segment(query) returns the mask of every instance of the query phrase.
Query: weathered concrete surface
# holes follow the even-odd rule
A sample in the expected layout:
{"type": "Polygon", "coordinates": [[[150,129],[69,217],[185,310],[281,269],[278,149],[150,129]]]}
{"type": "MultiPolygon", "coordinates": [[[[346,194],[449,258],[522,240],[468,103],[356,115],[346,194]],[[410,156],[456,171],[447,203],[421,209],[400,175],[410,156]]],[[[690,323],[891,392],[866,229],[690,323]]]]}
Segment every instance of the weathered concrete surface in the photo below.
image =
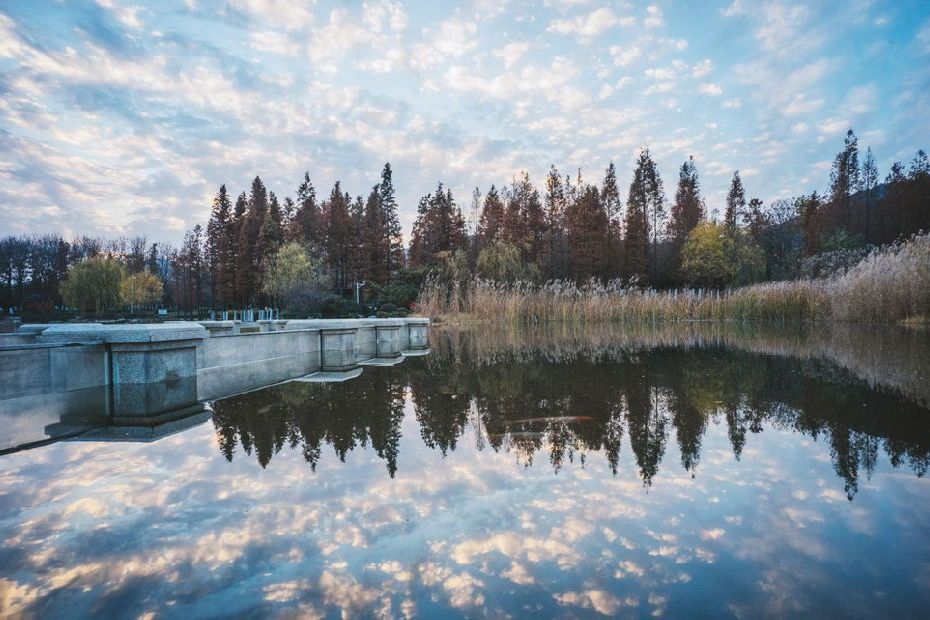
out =
{"type": "Polygon", "coordinates": [[[22,345],[7,347],[0,351],[0,401],[23,396],[72,391],[108,384],[107,352],[104,345],[82,346],[57,345],[22,345]]]}
{"type": "Polygon", "coordinates": [[[326,372],[338,372],[351,369],[357,365],[356,339],[357,329],[351,328],[341,329],[323,329],[319,330],[321,341],[321,359],[320,370],[326,372]]]}
{"type": "Polygon", "coordinates": [[[428,347],[428,336],[427,332],[430,320],[426,318],[412,318],[405,319],[409,333],[409,337],[408,348],[413,349],[424,349],[428,347]]]}
{"type": "MultiPolygon", "coordinates": [[[[361,373],[360,364],[373,366],[398,364],[404,356],[426,354],[428,319],[408,319],[374,319],[271,321],[244,325],[236,321],[170,322],[159,324],[33,324],[21,326],[17,332],[0,339],[0,422],[5,418],[37,422],[49,433],[70,433],[89,420],[148,426],[194,410],[203,401],[294,379],[310,381],[345,381],[361,373]]],[[[12,442],[21,441],[26,433],[11,428],[12,442]]],[[[5,435],[0,431],[0,447],[5,435]]]]}
{"type": "Polygon", "coordinates": [[[197,357],[198,398],[203,401],[276,383],[309,374],[320,370],[320,339],[318,330],[296,330],[288,332],[283,331],[215,337],[204,340],[198,348],[197,357]]]}
{"type": "Polygon", "coordinates": [[[103,324],[91,323],[59,324],[47,326],[38,337],[38,342],[96,342],[113,343],[122,342],[126,343],[161,342],[192,340],[198,340],[208,337],[208,332],[200,323],[177,321],[157,324],[103,324]]]}

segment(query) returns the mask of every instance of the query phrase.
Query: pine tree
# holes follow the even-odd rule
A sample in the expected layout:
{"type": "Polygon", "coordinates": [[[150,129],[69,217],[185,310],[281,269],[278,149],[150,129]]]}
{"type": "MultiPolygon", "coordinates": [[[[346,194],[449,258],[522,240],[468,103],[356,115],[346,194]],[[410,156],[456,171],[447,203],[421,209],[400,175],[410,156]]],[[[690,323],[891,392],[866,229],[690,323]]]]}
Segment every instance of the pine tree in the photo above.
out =
{"type": "Polygon", "coordinates": [[[261,270],[266,254],[263,240],[262,231],[268,211],[268,196],[267,191],[260,178],[256,176],[252,183],[247,209],[239,233],[239,252],[237,268],[240,272],[241,292],[245,303],[256,303],[261,270]]]}
{"type": "Polygon", "coordinates": [[[797,200],[796,209],[801,220],[801,224],[804,237],[804,254],[808,256],[815,254],[819,251],[822,234],[821,200],[816,191],[809,196],[803,196],[797,200]]]}
{"type": "Polygon", "coordinates": [[[317,202],[315,189],[309,177],[309,173],[305,172],[304,178],[297,190],[296,209],[292,224],[294,238],[302,240],[310,249],[314,255],[320,255],[323,250],[324,229],[321,211],[317,202]]]}
{"type": "Polygon", "coordinates": [[[873,206],[875,199],[875,193],[878,183],[878,170],[872,152],[871,147],[867,147],[865,159],[862,166],[861,177],[865,211],[865,240],[867,244],[872,244],[872,216],[873,206]]]}
{"type": "Polygon", "coordinates": [[[440,253],[449,253],[465,248],[467,239],[464,216],[454,200],[451,190],[444,190],[442,183],[439,183],[436,191],[421,198],[418,208],[418,215],[413,228],[410,253],[410,263],[414,266],[426,266],[434,264],[439,258],[440,253]]]}
{"type": "Polygon", "coordinates": [[[210,277],[211,297],[211,307],[217,308],[219,304],[224,304],[229,301],[227,284],[229,274],[227,274],[229,248],[228,244],[227,231],[232,218],[232,207],[225,185],[221,185],[219,191],[214,199],[211,215],[207,226],[206,249],[206,255],[210,277]]]}
{"type": "Polygon", "coordinates": [[[353,251],[353,225],[346,196],[341,190],[340,182],[337,181],[331,191],[329,200],[322,204],[322,215],[325,233],[324,238],[324,246],[328,268],[337,287],[344,290],[348,288],[350,276],[349,270],[353,251]]]}
{"type": "Polygon", "coordinates": [[[617,253],[617,241],[620,231],[621,200],[617,182],[615,164],[611,161],[606,171],[601,192],[601,200],[607,215],[606,246],[606,259],[605,272],[608,277],[614,277],[618,266],[617,253]]]}
{"type": "Polygon", "coordinates": [[[544,202],[547,231],[547,254],[542,265],[544,275],[548,278],[562,278],[567,277],[568,268],[565,248],[564,227],[564,220],[566,208],[566,192],[561,175],[556,167],[552,165],[546,178],[546,194],[544,202]]]}
{"type": "Polygon", "coordinates": [[[378,194],[384,231],[388,244],[388,250],[385,256],[386,263],[385,268],[386,277],[385,282],[390,280],[395,271],[403,267],[404,257],[402,231],[398,215],[398,210],[393,183],[391,164],[386,162],[382,171],[380,184],[378,186],[378,194]]]}
{"type": "Polygon", "coordinates": [[[390,278],[388,255],[390,251],[390,237],[386,230],[379,189],[379,185],[375,185],[369,194],[364,206],[363,221],[363,237],[362,276],[365,281],[370,280],[379,283],[386,283],[390,278]]]}
{"type": "Polygon", "coordinates": [[[881,241],[886,243],[899,237],[905,229],[904,222],[904,207],[907,183],[904,165],[897,160],[891,166],[885,180],[885,196],[879,211],[882,233],[881,241]]]}
{"type": "Polygon", "coordinates": [[[628,193],[627,206],[624,225],[624,267],[627,275],[645,280],[648,276],[649,270],[649,255],[648,251],[649,229],[649,220],[647,216],[648,202],[648,193],[646,177],[647,173],[644,152],[641,152],[635,168],[628,193]]]}
{"type": "Polygon", "coordinates": [[[919,150],[911,162],[908,174],[908,189],[904,207],[908,216],[908,234],[922,230],[930,229],[930,159],[924,150],[919,150]]]}
{"type": "Polygon", "coordinates": [[[704,218],[704,203],[700,194],[700,183],[693,156],[682,164],[679,173],[679,179],[674,202],[671,209],[671,218],[669,224],[669,235],[679,249],[691,231],[704,218]]]}
{"type": "Polygon", "coordinates": [[[495,185],[492,185],[484,199],[479,224],[479,235],[482,247],[486,246],[493,240],[501,237],[504,223],[504,214],[505,208],[495,185]]]}
{"type": "Polygon", "coordinates": [[[237,304],[241,306],[246,304],[248,299],[248,289],[250,270],[247,260],[247,250],[241,244],[243,240],[247,217],[248,199],[246,193],[242,192],[237,198],[234,209],[234,214],[227,233],[227,240],[231,249],[229,253],[230,271],[232,275],[233,289],[233,296],[237,304]]]}
{"type": "Polygon", "coordinates": [[[346,192],[346,201],[350,205],[349,210],[351,225],[351,230],[349,238],[350,251],[349,264],[349,283],[351,287],[357,282],[364,281],[368,262],[367,258],[364,253],[364,246],[365,224],[364,219],[365,203],[361,195],[352,200],[348,192],[346,192]]]}
{"type": "Polygon", "coordinates": [[[508,242],[519,246],[523,243],[527,235],[527,229],[525,215],[525,211],[522,204],[522,195],[515,177],[511,183],[507,196],[502,235],[504,240],[508,242]]]}
{"type": "Polygon", "coordinates": [[[565,216],[572,277],[578,282],[591,277],[603,277],[606,263],[605,251],[607,238],[608,219],[606,210],[600,194],[595,186],[588,185],[584,187],[577,201],[569,206],[565,216]]]}
{"type": "Polygon", "coordinates": [[[726,200],[726,208],[724,220],[725,225],[730,232],[735,231],[738,223],[742,217],[746,204],[745,193],[738,169],[734,173],[726,200]]]}
{"type": "Polygon", "coordinates": [[[655,273],[656,269],[658,241],[658,230],[664,217],[664,196],[663,185],[655,163],[652,159],[648,149],[644,147],[639,154],[628,194],[624,246],[626,269],[627,274],[631,276],[646,277],[655,273]]]}
{"type": "Polygon", "coordinates": [[[262,265],[273,256],[284,242],[283,214],[276,196],[274,192],[270,192],[268,199],[268,209],[261,230],[261,241],[260,245],[263,252],[262,261],[262,265]]]}
{"type": "Polygon", "coordinates": [[[860,181],[860,173],[858,159],[858,142],[853,130],[848,129],[844,143],[844,149],[835,156],[831,173],[830,199],[834,209],[843,209],[846,232],[852,232],[852,196],[858,190],[860,181]]]}

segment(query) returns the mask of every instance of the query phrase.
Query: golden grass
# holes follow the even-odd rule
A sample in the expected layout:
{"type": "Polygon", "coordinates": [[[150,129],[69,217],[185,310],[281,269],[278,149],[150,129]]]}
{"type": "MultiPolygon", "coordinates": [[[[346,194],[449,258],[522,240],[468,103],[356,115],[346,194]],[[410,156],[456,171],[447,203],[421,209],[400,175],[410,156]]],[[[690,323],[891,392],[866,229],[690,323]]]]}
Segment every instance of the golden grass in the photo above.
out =
{"type": "Polygon", "coordinates": [[[658,291],[627,286],[620,280],[603,283],[593,279],[581,285],[566,281],[551,281],[539,286],[528,282],[502,283],[477,279],[450,287],[429,280],[420,292],[419,309],[424,315],[453,322],[474,321],[538,322],[559,321],[604,321],[627,322],[749,320],[784,322],[829,320],[883,322],[896,322],[912,316],[930,313],[930,234],[923,234],[904,242],[876,250],[846,274],[830,280],[800,280],[764,283],[724,291],[692,290],[658,291]]]}

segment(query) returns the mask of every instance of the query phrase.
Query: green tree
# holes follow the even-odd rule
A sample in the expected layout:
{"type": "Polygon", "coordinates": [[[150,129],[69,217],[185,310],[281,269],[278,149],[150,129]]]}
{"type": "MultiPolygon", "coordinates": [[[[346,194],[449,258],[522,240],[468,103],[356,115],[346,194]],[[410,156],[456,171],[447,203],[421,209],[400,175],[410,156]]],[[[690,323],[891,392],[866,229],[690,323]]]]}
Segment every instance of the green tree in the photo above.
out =
{"type": "Polygon", "coordinates": [[[330,285],[329,279],[304,245],[298,242],[290,242],[285,244],[266,261],[263,282],[263,292],[282,304],[287,314],[291,316],[305,316],[318,310],[329,298],[328,289],[330,285]]]}
{"type": "Polygon", "coordinates": [[[77,307],[84,311],[98,314],[117,305],[120,298],[120,287],[125,271],[124,265],[111,258],[93,257],[84,260],[72,266],[68,271],[68,278],[60,284],[60,294],[67,305],[77,307]]]}
{"type": "Polygon", "coordinates": [[[738,231],[734,233],[725,225],[704,221],[692,230],[683,246],[681,271],[686,281],[692,285],[710,288],[719,288],[745,285],[757,279],[765,271],[764,255],[745,233],[738,231]]]}
{"type": "Polygon", "coordinates": [[[522,258],[520,249],[515,245],[499,239],[495,239],[480,251],[477,261],[477,273],[481,278],[501,282],[512,282],[520,280],[530,280],[535,279],[537,272],[535,264],[525,262],[522,258]]]}

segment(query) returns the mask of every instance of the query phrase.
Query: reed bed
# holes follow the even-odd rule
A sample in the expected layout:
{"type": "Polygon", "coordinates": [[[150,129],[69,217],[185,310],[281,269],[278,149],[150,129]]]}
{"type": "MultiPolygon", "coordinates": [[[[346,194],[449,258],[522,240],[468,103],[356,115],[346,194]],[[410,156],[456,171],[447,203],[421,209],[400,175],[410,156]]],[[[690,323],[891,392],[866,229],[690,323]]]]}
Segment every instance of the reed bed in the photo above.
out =
{"type": "Polygon", "coordinates": [[[903,242],[875,250],[847,273],[828,279],[771,282],[720,291],[686,289],[670,291],[659,291],[632,286],[621,280],[603,282],[593,279],[580,285],[567,281],[552,281],[539,285],[527,282],[502,283],[478,279],[450,285],[429,279],[421,290],[419,308],[426,316],[456,320],[524,322],[574,321],[597,322],[601,321],[630,322],[743,320],[782,322],[833,320],[883,322],[892,322],[930,313],[930,234],[922,234],[903,242]]]}

